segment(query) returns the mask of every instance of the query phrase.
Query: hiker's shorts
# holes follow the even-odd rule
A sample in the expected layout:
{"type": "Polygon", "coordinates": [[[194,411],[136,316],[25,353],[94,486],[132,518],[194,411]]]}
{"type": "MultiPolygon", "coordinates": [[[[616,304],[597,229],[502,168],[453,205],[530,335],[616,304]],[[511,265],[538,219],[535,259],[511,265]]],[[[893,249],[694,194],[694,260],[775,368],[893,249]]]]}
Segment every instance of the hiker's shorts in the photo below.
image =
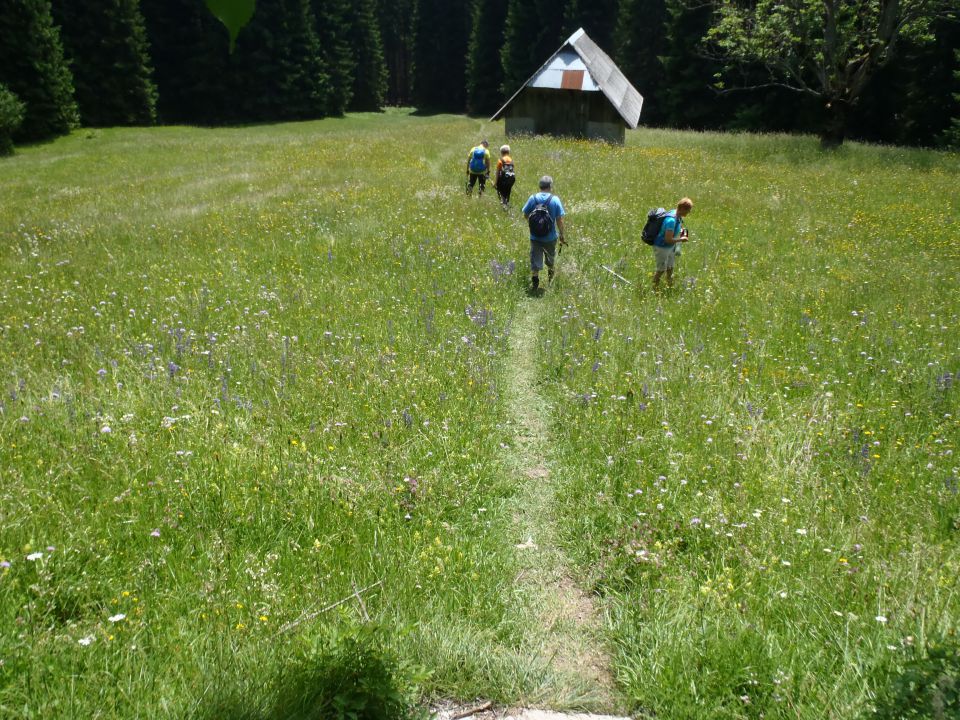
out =
{"type": "Polygon", "coordinates": [[[662,272],[666,270],[673,270],[675,263],[675,249],[673,246],[669,247],[664,247],[654,246],[654,250],[657,272],[662,272]]]}
{"type": "Polygon", "coordinates": [[[531,266],[531,271],[538,272],[544,267],[544,261],[547,267],[553,268],[555,260],[556,241],[548,242],[543,242],[531,240],[530,260],[531,266]]]}

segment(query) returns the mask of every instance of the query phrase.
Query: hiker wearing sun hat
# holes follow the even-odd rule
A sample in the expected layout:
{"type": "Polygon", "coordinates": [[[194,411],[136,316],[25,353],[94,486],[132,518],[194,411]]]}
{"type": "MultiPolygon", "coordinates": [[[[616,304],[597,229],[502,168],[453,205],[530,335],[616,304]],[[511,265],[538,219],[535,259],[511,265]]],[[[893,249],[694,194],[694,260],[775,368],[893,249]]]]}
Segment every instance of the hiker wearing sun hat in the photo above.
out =
{"type": "Polygon", "coordinates": [[[496,168],[495,181],[494,185],[504,209],[508,208],[512,188],[516,180],[515,169],[509,145],[503,145],[500,149],[500,156],[496,168]]]}

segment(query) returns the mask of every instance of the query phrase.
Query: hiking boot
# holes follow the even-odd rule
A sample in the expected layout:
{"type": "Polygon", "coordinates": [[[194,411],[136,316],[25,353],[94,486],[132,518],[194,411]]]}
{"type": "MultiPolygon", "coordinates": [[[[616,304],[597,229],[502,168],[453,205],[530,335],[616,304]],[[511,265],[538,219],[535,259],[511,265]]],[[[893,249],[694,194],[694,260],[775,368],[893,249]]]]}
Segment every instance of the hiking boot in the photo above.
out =
{"type": "Polygon", "coordinates": [[[533,290],[537,290],[539,287],[539,277],[537,276],[533,276],[531,280],[531,286],[533,290]]]}

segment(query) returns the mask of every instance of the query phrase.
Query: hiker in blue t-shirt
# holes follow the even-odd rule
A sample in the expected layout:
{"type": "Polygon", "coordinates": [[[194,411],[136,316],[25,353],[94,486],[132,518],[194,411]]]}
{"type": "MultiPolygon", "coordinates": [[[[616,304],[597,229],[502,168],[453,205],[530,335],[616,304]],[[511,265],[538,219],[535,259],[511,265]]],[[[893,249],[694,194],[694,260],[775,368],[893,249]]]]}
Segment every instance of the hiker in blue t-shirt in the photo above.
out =
{"type": "Polygon", "coordinates": [[[548,281],[552,281],[555,272],[554,268],[557,242],[562,245],[566,244],[564,233],[564,221],[565,211],[559,198],[552,193],[553,183],[552,177],[545,175],[539,181],[540,191],[530,196],[522,209],[523,214],[528,220],[530,228],[530,237],[531,287],[535,292],[539,287],[539,273],[545,263],[548,268],[548,281]]]}
{"type": "Polygon", "coordinates": [[[678,202],[676,210],[670,212],[663,220],[661,228],[653,243],[656,265],[653,281],[653,290],[658,290],[661,277],[666,272],[667,287],[672,287],[677,244],[688,240],[688,232],[683,226],[683,218],[687,216],[692,209],[693,204],[691,198],[685,197],[678,202]]]}

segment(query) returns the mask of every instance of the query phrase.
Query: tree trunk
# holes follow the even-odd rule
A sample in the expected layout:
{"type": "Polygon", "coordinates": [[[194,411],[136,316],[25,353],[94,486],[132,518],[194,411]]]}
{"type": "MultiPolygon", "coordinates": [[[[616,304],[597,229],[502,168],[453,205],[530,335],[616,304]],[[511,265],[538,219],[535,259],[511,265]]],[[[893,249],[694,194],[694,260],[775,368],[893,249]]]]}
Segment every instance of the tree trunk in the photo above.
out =
{"type": "Polygon", "coordinates": [[[833,98],[827,101],[825,105],[825,121],[820,135],[821,149],[838,149],[844,142],[847,127],[849,106],[845,100],[833,98]]]}

